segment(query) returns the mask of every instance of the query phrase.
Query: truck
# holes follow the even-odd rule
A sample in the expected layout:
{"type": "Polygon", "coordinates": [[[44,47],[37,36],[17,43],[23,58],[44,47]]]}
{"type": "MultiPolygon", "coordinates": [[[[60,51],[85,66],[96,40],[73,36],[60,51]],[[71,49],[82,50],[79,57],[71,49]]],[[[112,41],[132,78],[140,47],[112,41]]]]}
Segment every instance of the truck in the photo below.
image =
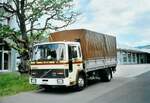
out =
{"type": "Polygon", "coordinates": [[[111,81],[112,77],[113,79],[113,74],[116,70],[117,62],[116,41],[116,37],[110,35],[99,33],[85,29],[73,29],[71,30],[67,30],[56,32],[53,33],[49,35],[49,41],[47,42],[42,43],[38,43],[33,46],[30,75],[29,80],[30,84],[40,85],[46,89],[56,86],[57,87],[64,87],[62,86],[69,87],[74,87],[78,90],[82,90],[87,86],[88,82],[89,79],[93,80],[96,78],[100,78],[98,79],[106,82],[111,81]]]}

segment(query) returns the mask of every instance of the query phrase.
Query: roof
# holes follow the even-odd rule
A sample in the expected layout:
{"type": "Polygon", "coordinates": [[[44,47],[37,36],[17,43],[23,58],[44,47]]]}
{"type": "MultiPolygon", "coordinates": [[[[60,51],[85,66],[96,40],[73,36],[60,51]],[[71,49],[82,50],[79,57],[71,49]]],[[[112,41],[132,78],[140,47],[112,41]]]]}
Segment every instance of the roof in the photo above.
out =
{"type": "Polygon", "coordinates": [[[129,45],[121,44],[117,44],[117,49],[119,50],[123,50],[131,52],[140,53],[150,53],[150,48],[149,50],[147,49],[141,49],[133,47],[127,46],[129,45]]]}
{"type": "Polygon", "coordinates": [[[146,45],[142,46],[138,46],[135,48],[144,49],[150,49],[150,45],[146,45]]]}

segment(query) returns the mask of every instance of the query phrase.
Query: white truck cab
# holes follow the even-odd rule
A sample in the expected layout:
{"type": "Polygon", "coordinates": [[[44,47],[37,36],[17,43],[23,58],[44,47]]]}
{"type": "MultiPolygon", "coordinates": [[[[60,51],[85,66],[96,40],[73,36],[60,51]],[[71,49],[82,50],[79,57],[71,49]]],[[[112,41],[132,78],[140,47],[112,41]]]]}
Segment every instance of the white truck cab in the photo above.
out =
{"type": "Polygon", "coordinates": [[[58,85],[71,86],[76,84],[76,77],[78,73],[78,72],[83,70],[83,63],[81,50],[80,43],[76,42],[48,42],[46,43],[42,43],[34,45],[33,50],[31,66],[31,75],[29,80],[31,84],[43,85],[58,86],[58,85]]]}

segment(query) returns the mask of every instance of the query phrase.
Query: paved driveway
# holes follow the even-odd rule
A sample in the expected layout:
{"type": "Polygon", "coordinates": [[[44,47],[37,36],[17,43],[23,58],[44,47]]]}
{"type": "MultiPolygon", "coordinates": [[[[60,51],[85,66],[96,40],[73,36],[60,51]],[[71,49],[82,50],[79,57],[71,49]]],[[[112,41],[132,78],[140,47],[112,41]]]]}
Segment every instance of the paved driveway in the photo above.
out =
{"type": "Polygon", "coordinates": [[[114,76],[114,79],[110,82],[105,82],[91,81],[88,87],[84,90],[79,92],[75,92],[68,88],[59,89],[55,89],[48,91],[47,92],[42,90],[29,92],[21,93],[13,96],[5,97],[0,100],[0,103],[150,103],[150,101],[148,102],[146,102],[150,99],[146,97],[150,94],[150,92],[148,88],[148,84],[150,88],[150,84],[149,80],[150,76],[150,65],[118,65],[117,70],[117,71],[114,76]],[[142,100],[140,102],[137,102],[138,99],[142,100]],[[142,98],[138,98],[141,96],[143,96],[142,98]],[[144,102],[143,99],[145,98],[146,98],[144,102]],[[146,89],[141,89],[140,88],[144,88],[146,89]],[[138,89],[140,89],[140,90],[138,92],[138,89]],[[149,91],[149,92],[145,92],[148,91],[149,91]],[[129,93],[129,97],[128,95],[129,93]]]}

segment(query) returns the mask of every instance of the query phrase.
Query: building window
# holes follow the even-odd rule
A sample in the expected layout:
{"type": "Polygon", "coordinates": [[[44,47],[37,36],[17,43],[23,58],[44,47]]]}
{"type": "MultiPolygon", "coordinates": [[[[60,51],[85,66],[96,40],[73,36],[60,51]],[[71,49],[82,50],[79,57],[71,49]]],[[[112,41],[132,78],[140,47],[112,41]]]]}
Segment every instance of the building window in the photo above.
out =
{"type": "Polygon", "coordinates": [[[127,57],[125,52],[123,52],[122,56],[123,54],[123,62],[127,62],[127,57]]]}
{"type": "Polygon", "coordinates": [[[9,62],[8,53],[4,53],[4,70],[8,70],[9,66],[9,62]]]}
{"type": "Polygon", "coordinates": [[[2,40],[1,38],[0,41],[1,39],[0,44],[0,71],[8,71],[10,67],[10,58],[11,60],[10,55],[10,49],[7,44],[3,41],[2,40]]]}
{"type": "Polygon", "coordinates": [[[128,53],[128,59],[131,64],[131,53],[128,53]]]}
{"type": "Polygon", "coordinates": [[[135,64],[135,54],[133,54],[133,61],[135,64]]]}
{"type": "Polygon", "coordinates": [[[0,52],[0,70],[2,70],[2,52],[0,52]]]}

